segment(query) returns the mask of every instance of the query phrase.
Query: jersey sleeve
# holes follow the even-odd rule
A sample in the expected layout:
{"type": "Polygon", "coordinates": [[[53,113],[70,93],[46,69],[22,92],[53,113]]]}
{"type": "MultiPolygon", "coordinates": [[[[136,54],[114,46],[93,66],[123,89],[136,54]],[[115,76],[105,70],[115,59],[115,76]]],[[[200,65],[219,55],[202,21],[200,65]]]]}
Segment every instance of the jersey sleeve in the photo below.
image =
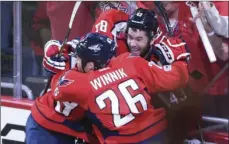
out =
{"type": "Polygon", "coordinates": [[[229,30],[225,28],[228,28],[228,3],[227,1],[223,2],[225,1],[221,2],[213,2],[213,6],[206,10],[205,9],[205,14],[208,21],[212,28],[213,28],[214,32],[221,36],[223,36],[227,38],[229,37],[228,31],[229,30]]]}
{"type": "Polygon", "coordinates": [[[146,60],[139,58],[139,61],[138,61],[136,66],[140,76],[146,85],[147,89],[150,93],[166,91],[172,91],[178,88],[180,88],[184,87],[187,83],[189,78],[187,66],[186,62],[182,61],[177,61],[173,63],[170,65],[160,66],[156,65],[153,61],[149,62],[146,61],[146,60]]]}
{"type": "Polygon", "coordinates": [[[87,96],[83,96],[85,95],[85,91],[89,91],[87,90],[87,86],[84,85],[83,79],[85,79],[82,73],[78,72],[74,69],[72,69],[65,72],[54,77],[53,83],[52,84],[51,91],[55,100],[58,101],[62,101],[75,102],[79,104],[83,107],[86,107],[87,101],[87,96]]]}
{"type": "Polygon", "coordinates": [[[128,15],[125,13],[121,11],[113,9],[103,12],[99,17],[98,17],[92,28],[92,32],[97,32],[105,35],[113,39],[117,32],[121,31],[124,27],[125,28],[126,21],[128,20],[128,15]]]}
{"type": "Polygon", "coordinates": [[[92,32],[97,32],[101,34],[105,35],[112,39],[116,42],[117,48],[116,55],[119,55],[125,52],[127,52],[129,51],[125,42],[125,37],[126,23],[128,19],[128,15],[125,13],[121,11],[113,9],[109,9],[111,10],[104,11],[98,18],[94,24],[92,28],[92,32]]]}

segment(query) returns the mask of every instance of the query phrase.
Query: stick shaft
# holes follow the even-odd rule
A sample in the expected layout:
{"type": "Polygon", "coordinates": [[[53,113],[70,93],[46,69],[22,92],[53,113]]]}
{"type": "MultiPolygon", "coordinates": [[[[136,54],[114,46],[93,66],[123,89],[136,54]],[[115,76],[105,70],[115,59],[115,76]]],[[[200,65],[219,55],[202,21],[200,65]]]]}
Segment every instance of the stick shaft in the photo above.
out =
{"type": "Polygon", "coordinates": [[[63,45],[66,44],[66,43],[71,32],[72,27],[76,14],[76,13],[78,10],[81,3],[81,1],[77,1],[75,4],[71,15],[69,24],[67,32],[64,40],[61,47],[60,52],[60,54],[63,50],[63,45]]]}
{"type": "MultiPolygon", "coordinates": [[[[201,19],[199,18],[197,18],[195,23],[202,41],[206,52],[210,62],[212,63],[216,61],[216,57],[212,47],[209,40],[203,25],[201,19]]],[[[198,9],[196,5],[192,2],[188,1],[187,3],[186,1],[186,5],[190,7],[190,12],[191,10],[192,17],[196,17],[196,16],[198,13],[198,9]]]]}
{"type": "MultiPolygon", "coordinates": [[[[67,41],[71,31],[73,22],[75,18],[77,12],[81,3],[81,1],[77,1],[74,6],[71,16],[67,32],[65,38],[63,42],[60,50],[60,54],[61,54],[63,50],[63,46],[67,41]]],[[[47,92],[52,80],[52,77],[54,76],[50,76],[44,90],[44,91],[43,95],[44,94],[47,92]]]]}
{"type": "Polygon", "coordinates": [[[69,25],[70,30],[72,27],[72,26],[76,13],[78,10],[81,3],[81,1],[77,1],[74,6],[70,20],[69,25]]]}

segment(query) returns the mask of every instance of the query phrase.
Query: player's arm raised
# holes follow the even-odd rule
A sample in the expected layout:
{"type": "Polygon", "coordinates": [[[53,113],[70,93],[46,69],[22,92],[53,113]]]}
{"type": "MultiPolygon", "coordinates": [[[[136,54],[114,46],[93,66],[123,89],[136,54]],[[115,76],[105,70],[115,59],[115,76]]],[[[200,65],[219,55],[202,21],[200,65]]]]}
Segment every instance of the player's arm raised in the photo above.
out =
{"type": "Polygon", "coordinates": [[[187,66],[187,61],[190,57],[190,53],[187,51],[186,44],[182,39],[176,38],[169,38],[171,39],[166,39],[162,42],[158,44],[155,45],[155,48],[156,54],[159,60],[163,65],[164,66],[159,66],[157,65],[153,62],[147,62],[143,60],[142,61],[142,62],[138,64],[140,72],[143,77],[143,79],[147,84],[147,89],[151,92],[171,91],[180,88],[184,87],[187,83],[189,78],[187,66]]]}
{"type": "Polygon", "coordinates": [[[125,13],[119,10],[114,9],[110,9],[102,13],[98,18],[94,24],[91,32],[97,32],[101,34],[105,35],[112,39],[118,37],[118,33],[123,31],[125,30],[126,22],[128,19],[128,15],[125,13]]]}

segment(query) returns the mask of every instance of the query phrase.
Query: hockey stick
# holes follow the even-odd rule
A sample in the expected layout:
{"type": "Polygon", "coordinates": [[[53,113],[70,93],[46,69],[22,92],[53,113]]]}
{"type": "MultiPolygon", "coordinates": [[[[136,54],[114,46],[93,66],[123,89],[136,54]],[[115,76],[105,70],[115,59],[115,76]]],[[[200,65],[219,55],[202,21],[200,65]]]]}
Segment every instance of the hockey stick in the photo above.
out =
{"type": "Polygon", "coordinates": [[[166,31],[168,32],[169,36],[172,36],[173,35],[173,31],[172,31],[170,22],[167,14],[161,2],[162,1],[154,1],[154,5],[155,4],[157,10],[163,18],[164,23],[166,27],[166,31]]]}
{"type": "MultiPolygon", "coordinates": [[[[67,32],[64,40],[61,47],[59,55],[62,55],[62,51],[64,50],[64,45],[67,41],[71,31],[73,22],[77,11],[78,11],[78,9],[81,3],[81,1],[77,1],[74,6],[71,16],[67,32]]],[[[53,76],[50,76],[44,90],[43,94],[45,94],[47,92],[51,82],[53,76]]]]}
{"type": "MultiPolygon", "coordinates": [[[[215,54],[209,40],[206,32],[202,23],[201,19],[199,18],[197,18],[195,22],[196,24],[196,26],[202,41],[206,52],[209,59],[210,63],[212,63],[216,61],[217,61],[216,58],[215,54]]],[[[192,16],[192,17],[196,17],[196,16],[198,13],[198,9],[195,3],[190,1],[187,1],[186,4],[190,9],[192,16]]]]}
{"type": "Polygon", "coordinates": [[[220,71],[210,82],[204,89],[203,94],[207,93],[208,91],[213,85],[220,77],[227,69],[228,67],[228,62],[220,71]]]}

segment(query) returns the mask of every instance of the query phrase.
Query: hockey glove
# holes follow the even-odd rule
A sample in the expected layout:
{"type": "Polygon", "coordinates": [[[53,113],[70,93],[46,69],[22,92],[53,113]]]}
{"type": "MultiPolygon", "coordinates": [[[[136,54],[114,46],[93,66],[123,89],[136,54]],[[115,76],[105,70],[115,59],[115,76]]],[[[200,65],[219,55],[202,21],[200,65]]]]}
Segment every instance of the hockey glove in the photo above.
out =
{"type": "Polygon", "coordinates": [[[171,37],[173,38],[166,38],[158,44],[155,44],[153,50],[155,55],[158,59],[162,65],[167,65],[171,64],[175,61],[180,60],[188,61],[190,58],[190,53],[185,42],[185,41],[180,38],[176,37],[171,37]]]}
{"type": "Polygon", "coordinates": [[[67,42],[63,47],[63,49],[61,53],[60,54],[61,45],[62,45],[60,41],[55,40],[51,40],[46,43],[44,50],[43,67],[44,65],[45,71],[46,69],[49,73],[54,74],[64,70],[66,70],[70,68],[70,55],[74,53],[74,48],[75,50],[77,43],[78,45],[78,40],[74,39],[74,40],[67,42]]]}

